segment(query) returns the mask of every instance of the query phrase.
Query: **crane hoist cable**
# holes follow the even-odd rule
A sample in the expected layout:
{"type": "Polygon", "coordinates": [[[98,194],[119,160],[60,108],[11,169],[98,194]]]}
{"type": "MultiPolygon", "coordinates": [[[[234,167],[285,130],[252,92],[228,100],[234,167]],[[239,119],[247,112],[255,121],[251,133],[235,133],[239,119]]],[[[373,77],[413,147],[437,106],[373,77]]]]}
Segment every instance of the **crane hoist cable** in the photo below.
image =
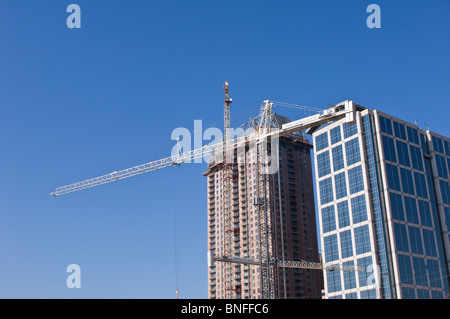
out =
{"type": "Polygon", "coordinates": [[[180,253],[180,245],[179,212],[180,190],[180,173],[179,166],[181,165],[176,165],[174,172],[174,178],[173,203],[174,221],[173,219],[174,225],[174,259],[175,277],[175,281],[176,297],[178,300],[179,290],[179,275],[180,253]]]}

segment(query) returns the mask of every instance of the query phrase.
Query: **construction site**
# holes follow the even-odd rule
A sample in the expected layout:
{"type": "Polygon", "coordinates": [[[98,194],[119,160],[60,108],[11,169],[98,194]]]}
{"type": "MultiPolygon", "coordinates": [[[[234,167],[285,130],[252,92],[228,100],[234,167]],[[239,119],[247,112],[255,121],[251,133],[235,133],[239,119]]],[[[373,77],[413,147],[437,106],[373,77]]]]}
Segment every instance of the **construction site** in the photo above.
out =
{"type": "Polygon", "coordinates": [[[446,225],[449,219],[450,191],[445,157],[450,161],[450,139],[376,110],[372,110],[347,100],[323,110],[296,105],[315,114],[292,121],[274,112],[273,108],[278,102],[266,100],[260,105],[259,114],[241,125],[242,134],[238,135],[230,126],[231,100],[229,93],[229,83],[224,82],[224,137],[216,143],[209,143],[197,149],[186,151],[177,143],[172,156],[58,188],[50,195],[57,196],[93,187],[164,168],[183,165],[197,159],[207,159],[207,169],[203,173],[206,179],[207,252],[208,299],[364,299],[443,298],[448,295],[449,231],[446,225]],[[408,251],[424,257],[413,257],[413,266],[408,251]],[[413,267],[416,284],[411,288],[412,271],[413,267]],[[310,143],[306,134],[312,135],[315,144],[310,143]]]}
{"type": "Polygon", "coordinates": [[[62,4],[55,1],[5,1],[0,5],[3,45],[1,71],[2,140],[0,210],[0,298],[77,299],[155,299],[155,310],[187,315],[254,314],[277,315],[291,305],[293,313],[306,304],[335,313],[337,308],[323,307],[329,299],[450,299],[450,112],[448,107],[450,0],[371,3],[356,1],[84,1],[62,4]]]}
{"type": "Polygon", "coordinates": [[[323,111],[311,108],[317,114],[294,121],[288,119],[273,112],[273,102],[266,100],[261,105],[259,115],[244,124],[247,134],[239,137],[231,136],[230,115],[232,100],[229,95],[229,85],[226,81],[223,88],[225,93],[224,108],[224,136],[222,142],[203,146],[197,149],[108,174],[57,188],[50,194],[54,197],[116,181],[167,167],[174,166],[210,155],[208,169],[203,175],[207,177],[208,206],[208,297],[212,299],[283,298],[320,299],[322,294],[323,284],[322,270],[364,271],[356,267],[343,267],[337,264],[325,266],[320,260],[317,239],[311,156],[312,146],[305,136],[305,131],[309,128],[344,118],[349,123],[353,123],[355,108],[352,102],[347,101],[343,104],[323,111]]]}

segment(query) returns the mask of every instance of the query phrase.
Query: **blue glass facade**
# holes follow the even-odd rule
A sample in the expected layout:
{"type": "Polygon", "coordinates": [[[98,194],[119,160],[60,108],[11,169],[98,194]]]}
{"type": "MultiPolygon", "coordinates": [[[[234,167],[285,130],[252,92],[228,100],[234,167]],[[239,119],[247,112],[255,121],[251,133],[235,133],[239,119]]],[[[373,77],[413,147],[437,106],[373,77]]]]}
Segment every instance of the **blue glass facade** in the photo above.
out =
{"type": "Polygon", "coordinates": [[[324,263],[364,266],[369,272],[335,271],[324,276],[326,297],[351,299],[392,298],[442,298],[449,293],[450,223],[450,139],[419,129],[413,125],[376,111],[366,109],[358,113],[355,124],[348,124],[342,121],[319,128],[313,135],[315,142],[316,175],[324,263]]]}
{"type": "Polygon", "coordinates": [[[397,265],[397,283],[400,293],[399,297],[407,299],[440,298],[448,294],[448,239],[445,243],[445,231],[440,222],[437,201],[445,202],[444,198],[450,191],[445,189],[441,184],[445,184],[448,172],[447,157],[444,146],[446,141],[434,136],[430,137],[431,133],[418,130],[415,126],[379,115],[379,120],[383,154],[388,197],[387,204],[389,208],[393,234],[393,258],[397,265]],[[439,154],[431,154],[430,145],[445,153],[439,154]],[[436,175],[439,177],[439,190],[433,181],[436,175]],[[433,161],[436,167],[433,170],[433,161]]]}
{"type": "MultiPolygon", "coordinates": [[[[323,236],[323,254],[325,262],[333,264],[338,262],[344,265],[352,266],[370,263],[374,258],[374,242],[369,219],[368,199],[365,189],[365,168],[362,162],[363,156],[361,144],[363,140],[359,133],[358,125],[350,125],[345,123],[337,126],[330,125],[324,128],[327,132],[322,132],[315,137],[315,141],[320,144],[316,151],[316,163],[321,221],[321,229],[323,236]]],[[[365,272],[363,276],[353,271],[327,271],[324,277],[329,298],[338,299],[374,298],[378,295],[372,285],[367,283],[367,277],[371,275],[365,272]]]]}

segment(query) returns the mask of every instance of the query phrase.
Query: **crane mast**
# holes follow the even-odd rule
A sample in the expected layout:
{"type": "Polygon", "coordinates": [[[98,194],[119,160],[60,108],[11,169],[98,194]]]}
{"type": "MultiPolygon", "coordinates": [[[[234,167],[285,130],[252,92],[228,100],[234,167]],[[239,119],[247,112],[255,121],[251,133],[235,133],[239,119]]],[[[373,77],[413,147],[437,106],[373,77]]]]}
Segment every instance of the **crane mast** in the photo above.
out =
{"type": "MultiPolygon", "coordinates": [[[[261,293],[264,299],[273,299],[277,295],[275,282],[277,277],[276,267],[271,262],[274,256],[275,245],[274,244],[271,201],[269,200],[270,188],[270,181],[271,175],[267,170],[267,161],[270,155],[267,139],[262,138],[257,140],[257,168],[256,177],[258,188],[258,202],[257,204],[260,246],[260,253],[261,293]]],[[[261,117],[258,129],[258,135],[263,136],[270,133],[272,120],[272,103],[265,100],[260,112],[261,117]]]]}
{"type": "MultiPolygon", "coordinates": [[[[223,197],[224,231],[224,246],[223,248],[224,256],[232,256],[232,237],[233,235],[231,209],[231,198],[233,174],[234,150],[230,148],[231,141],[230,132],[230,106],[233,100],[229,98],[229,85],[227,81],[224,84],[225,99],[224,106],[224,133],[225,135],[224,140],[225,146],[223,152],[223,197]]],[[[233,286],[233,279],[232,264],[228,262],[225,266],[225,284],[226,298],[229,299],[233,298],[234,287],[233,286]]]]}
{"type": "Polygon", "coordinates": [[[238,138],[232,139],[230,135],[230,107],[232,100],[229,96],[229,85],[226,81],[223,88],[225,93],[224,112],[224,142],[211,145],[207,144],[200,148],[129,168],[79,182],[56,188],[51,194],[54,197],[116,181],[182,163],[187,161],[212,155],[217,152],[223,152],[223,185],[224,243],[222,256],[213,256],[208,250],[208,266],[212,267],[216,261],[225,262],[225,297],[230,300],[234,295],[232,264],[240,264],[255,265],[260,266],[262,298],[276,298],[277,267],[355,271],[365,271],[359,266],[345,267],[338,265],[330,265],[305,261],[294,261],[278,260],[276,256],[273,233],[273,220],[271,203],[268,195],[271,183],[271,174],[267,170],[266,164],[270,154],[269,142],[279,137],[345,118],[346,123],[353,124],[355,115],[355,106],[353,101],[344,101],[318,114],[287,123],[278,128],[271,127],[272,111],[273,102],[264,101],[260,111],[260,120],[256,131],[249,135],[238,138]],[[234,150],[256,142],[257,155],[257,182],[258,188],[257,203],[260,250],[259,259],[246,258],[233,256],[232,251],[233,230],[231,197],[233,178],[234,150]]]}

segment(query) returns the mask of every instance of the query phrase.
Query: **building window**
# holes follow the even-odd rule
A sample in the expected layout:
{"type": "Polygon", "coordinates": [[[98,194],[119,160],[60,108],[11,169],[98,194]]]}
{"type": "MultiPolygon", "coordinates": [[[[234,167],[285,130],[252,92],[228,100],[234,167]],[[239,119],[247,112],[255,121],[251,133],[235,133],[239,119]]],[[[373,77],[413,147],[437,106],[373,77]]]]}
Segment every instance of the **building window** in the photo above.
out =
{"type": "Polygon", "coordinates": [[[405,209],[407,220],[408,222],[412,223],[419,224],[418,214],[417,209],[416,200],[413,198],[406,196],[404,196],[405,209]]]}
{"type": "MultiPolygon", "coordinates": [[[[343,271],[344,277],[344,286],[346,290],[356,288],[356,279],[355,272],[353,271],[343,271]]],[[[343,267],[354,267],[354,261],[343,262],[343,267]]]]}
{"type": "Polygon", "coordinates": [[[430,299],[430,294],[428,290],[421,289],[417,289],[417,299],[430,299]]]}
{"type": "Polygon", "coordinates": [[[364,188],[364,184],[362,172],[362,167],[361,165],[351,169],[348,171],[349,185],[350,194],[353,194],[363,190],[364,188]]]}
{"type": "Polygon", "coordinates": [[[350,225],[349,212],[348,206],[348,202],[346,201],[341,202],[337,203],[337,207],[338,217],[339,227],[342,228],[350,225]]]}
{"type": "Polygon", "coordinates": [[[327,147],[328,147],[328,132],[325,132],[315,137],[316,151],[319,151],[327,147]]]}
{"type": "Polygon", "coordinates": [[[437,291],[433,290],[431,292],[431,298],[434,299],[443,299],[444,297],[443,298],[443,293],[441,291],[437,291]]]}
{"type": "Polygon", "coordinates": [[[415,227],[413,226],[409,226],[408,229],[410,241],[411,248],[411,252],[414,253],[419,254],[423,254],[422,240],[421,235],[420,228],[415,227]]]}
{"type": "Polygon", "coordinates": [[[447,169],[446,165],[446,161],[444,157],[436,154],[435,156],[437,168],[438,174],[441,177],[447,179],[448,177],[447,169]]]}
{"type": "Polygon", "coordinates": [[[442,288],[441,278],[443,275],[440,270],[438,263],[439,262],[435,260],[431,260],[427,259],[427,268],[430,281],[430,286],[438,288],[442,288]]]}
{"type": "Polygon", "coordinates": [[[439,152],[440,153],[444,153],[442,142],[442,140],[434,136],[432,136],[433,147],[435,151],[439,152]]]}
{"type": "Polygon", "coordinates": [[[329,174],[331,173],[330,159],[329,155],[329,151],[326,151],[317,155],[317,160],[318,174],[319,178],[329,174]]]}
{"type": "Polygon", "coordinates": [[[333,193],[332,182],[332,178],[330,177],[319,182],[319,186],[320,194],[321,205],[323,205],[332,201],[333,201],[333,193]]]}
{"type": "Polygon", "coordinates": [[[447,164],[449,172],[450,175],[450,157],[448,157],[447,160],[447,164]]]}
{"type": "Polygon", "coordinates": [[[397,140],[396,143],[397,147],[398,159],[399,164],[410,167],[411,166],[410,161],[408,147],[409,146],[405,143],[397,140]]]}
{"type": "Polygon", "coordinates": [[[400,173],[402,182],[403,192],[411,195],[415,195],[414,188],[413,180],[411,171],[400,167],[400,173]]]}
{"type": "Polygon", "coordinates": [[[418,145],[420,145],[419,136],[417,130],[411,127],[407,126],[408,139],[409,141],[418,145]]]}
{"type": "Polygon", "coordinates": [[[336,229],[336,223],[334,205],[332,205],[321,209],[322,219],[322,223],[323,233],[326,233],[332,231],[336,229]]]}
{"type": "Polygon", "coordinates": [[[340,259],[339,258],[338,251],[337,236],[336,234],[324,237],[324,246],[325,258],[325,262],[329,262],[340,259]]]}
{"type": "Polygon", "coordinates": [[[405,224],[393,223],[394,227],[394,238],[395,236],[396,247],[398,251],[409,252],[409,248],[407,234],[406,228],[405,224]]]}
{"type": "Polygon", "coordinates": [[[335,185],[336,199],[339,199],[343,197],[347,196],[347,189],[346,185],[345,172],[341,172],[343,173],[338,174],[334,177],[335,181],[335,185]]]}
{"type": "Polygon", "coordinates": [[[343,127],[344,137],[345,139],[356,134],[357,134],[358,130],[356,123],[354,124],[343,123],[343,127]]]}
{"type": "Polygon", "coordinates": [[[412,162],[412,166],[413,168],[418,170],[423,171],[422,153],[420,149],[420,148],[410,145],[411,158],[412,162]]]}
{"type": "MultiPolygon", "coordinates": [[[[450,207],[444,207],[445,225],[446,223],[447,231],[450,231],[450,207]]],[[[450,241],[450,237],[449,235],[449,239],[450,241]]]]}
{"type": "Polygon", "coordinates": [[[398,254],[397,257],[401,283],[406,284],[413,284],[413,278],[411,261],[409,256],[398,254]]]}
{"type": "Polygon", "coordinates": [[[423,239],[424,237],[425,253],[428,257],[429,256],[437,257],[436,243],[435,241],[434,232],[429,230],[423,229],[422,228],[423,239]]]}
{"type": "Polygon", "coordinates": [[[341,133],[340,126],[338,126],[330,130],[330,135],[331,145],[332,145],[341,141],[341,133]]]}
{"type": "Polygon", "coordinates": [[[391,192],[389,192],[390,201],[392,218],[398,220],[404,221],[405,220],[404,211],[403,201],[402,200],[402,196],[398,194],[391,192]]]}
{"type": "Polygon", "coordinates": [[[360,299],[376,299],[376,290],[374,289],[368,289],[370,290],[365,290],[360,292],[360,299]]]}
{"type": "Polygon", "coordinates": [[[353,139],[345,143],[346,154],[347,164],[349,166],[353,164],[358,163],[361,159],[360,154],[359,141],[358,137],[353,139]]]}
{"type": "Polygon", "coordinates": [[[361,195],[351,199],[352,214],[353,224],[356,224],[367,220],[367,214],[366,205],[365,194],[361,195]]]}
{"type": "Polygon", "coordinates": [[[427,154],[429,153],[427,139],[424,134],[419,134],[421,143],[421,145],[423,153],[427,154]]]}
{"type": "Polygon", "coordinates": [[[327,271],[327,289],[328,293],[332,293],[337,292],[342,290],[340,274],[340,271],[327,271]]]}
{"type": "MultiPolygon", "coordinates": [[[[449,156],[450,156],[450,142],[449,142],[445,140],[442,142],[444,142],[444,146],[446,155],[449,156]]],[[[450,169],[450,164],[449,167],[450,169]]]]}
{"type": "Polygon", "coordinates": [[[391,120],[386,118],[382,116],[379,116],[380,126],[381,131],[387,134],[392,135],[393,135],[392,124],[391,120]]]}
{"type": "Polygon", "coordinates": [[[341,258],[347,258],[353,256],[352,240],[351,231],[352,230],[348,230],[340,233],[341,254],[341,258]]]}
{"type": "Polygon", "coordinates": [[[402,287],[402,299],[416,299],[415,294],[415,290],[414,288],[402,287]]]}
{"type": "Polygon", "coordinates": [[[344,168],[344,163],[343,156],[342,145],[341,145],[334,147],[332,150],[333,168],[335,172],[343,168],[344,168]]]}
{"type": "Polygon", "coordinates": [[[415,172],[414,173],[414,177],[416,188],[417,196],[428,199],[428,194],[427,187],[425,179],[425,175],[415,172]]]}
{"type": "Polygon", "coordinates": [[[393,121],[394,126],[394,130],[395,136],[404,140],[406,140],[406,135],[405,126],[402,124],[395,121],[393,121]]]}
{"type": "Polygon", "coordinates": [[[428,286],[427,274],[426,273],[425,261],[423,258],[413,257],[413,265],[415,277],[416,285],[427,286],[428,286]]]}
{"type": "Polygon", "coordinates": [[[431,214],[429,202],[423,201],[419,199],[418,202],[420,219],[421,221],[421,225],[431,227],[433,227],[432,224],[431,214]]]}
{"type": "Polygon", "coordinates": [[[401,191],[400,180],[399,178],[398,167],[387,163],[385,165],[386,169],[386,173],[388,181],[388,187],[393,190],[401,191]]]}
{"type": "MultiPolygon", "coordinates": [[[[363,287],[372,284],[371,282],[367,282],[369,277],[373,271],[372,272],[366,271],[362,272],[358,272],[359,286],[359,287],[363,287]]],[[[367,257],[361,258],[357,260],[357,264],[358,266],[363,268],[364,269],[368,269],[369,266],[372,265],[372,258],[373,257],[369,256],[367,257]]]]}
{"type": "Polygon", "coordinates": [[[383,135],[382,138],[383,147],[384,155],[385,159],[392,162],[397,162],[397,160],[395,150],[394,141],[393,139],[383,135]]]}
{"type": "Polygon", "coordinates": [[[448,181],[444,181],[440,180],[439,182],[441,190],[443,202],[448,205],[450,205],[450,184],[448,181]]]}
{"type": "Polygon", "coordinates": [[[355,247],[356,255],[358,255],[366,253],[371,251],[370,242],[370,237],[368,225],[363,225],[365,226],[358,227],[354,229],[355,243],[355,247]]]}
{"type": "MultiPolygon", "coordinates": [[[[351,293],[345,294],[345,299],[359,299],[357,298],[357,294],[358,293],[355,292],[351,293]]],[[[344,278],[346,274],[347,273],[351,273],[349,272],[344,272],[344,278]]]]}

